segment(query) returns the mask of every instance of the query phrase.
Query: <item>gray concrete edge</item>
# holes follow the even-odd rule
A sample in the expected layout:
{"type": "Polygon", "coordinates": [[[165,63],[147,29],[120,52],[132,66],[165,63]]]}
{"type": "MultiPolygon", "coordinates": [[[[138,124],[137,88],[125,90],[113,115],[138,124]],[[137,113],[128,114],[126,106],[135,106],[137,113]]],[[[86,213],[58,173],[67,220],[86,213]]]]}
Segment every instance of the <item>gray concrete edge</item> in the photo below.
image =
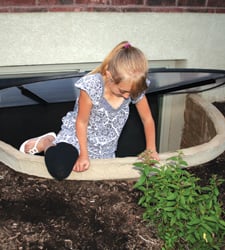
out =
{"type": "MultiPolygon", "coordinates": [[[[192,167],[209,161],[217,157],[225,151],[225,118],[212,104],[206,101],[200,95],[192,94],[190,97],[207,112],[208,116],[213,122],[217,133],[215,137],[208,142],[200,145],[188,148],[182,149],[184,160],[188,163],[188,167],[192,167]]],[[[123,157],[125,158],[103,159],[91,160],[91,165],[88,171],[80,173],[72,172],[68,179],[69,180],[98,180],[131,179],[138,179],[141,173],[135,168],[133,164],[138,161],[138,157],[123,157]]],[[[0,140],[0,161],[14,170],[23,173],[44,178],[51,178],[45,166],[44,157],[40,156],[27,155],[22,153],[18,150],[10,145],[0,140]]],[[[178,154],[175,152],[160,153],[160,164],[162,164],[170,157],[177,155],[178,154]]]]}

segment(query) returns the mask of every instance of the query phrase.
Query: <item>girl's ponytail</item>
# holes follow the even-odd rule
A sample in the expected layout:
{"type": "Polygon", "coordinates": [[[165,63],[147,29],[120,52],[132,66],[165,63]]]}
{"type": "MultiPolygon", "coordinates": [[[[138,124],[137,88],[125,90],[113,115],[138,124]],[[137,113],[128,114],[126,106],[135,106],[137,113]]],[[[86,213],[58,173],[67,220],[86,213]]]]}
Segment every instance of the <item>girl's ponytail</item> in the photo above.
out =
{"type": "Polygon", "coordinates": [[[128,41],[124,41],[120,43],[117,46],[112,49],[112,50],[105,58],[99,66],[90,72],[90,74],[100,73],[101,74],[104,76],[105,76],[106,72],[108,69],[108,65],[112,58],[114,58],[114,57],[122,48],[126,48],[129,45],[131,47],[130,43],[128,41]]]}

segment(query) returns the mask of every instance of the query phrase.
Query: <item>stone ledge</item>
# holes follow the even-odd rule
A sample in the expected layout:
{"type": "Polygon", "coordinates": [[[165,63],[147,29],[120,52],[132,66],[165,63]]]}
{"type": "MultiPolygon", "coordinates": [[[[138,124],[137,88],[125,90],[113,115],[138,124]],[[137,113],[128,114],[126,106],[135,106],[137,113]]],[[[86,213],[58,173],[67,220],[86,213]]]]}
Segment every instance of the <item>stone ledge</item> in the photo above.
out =
{"type": "MultiPolygon", "coordinates": [[[[198,95],[190,95],[189,98],[192,98],[193,102],[201,106],[206,112],[208,116],[213,122],[217,133],[209,142],[189,148],[181,149],[184,155],[184,160],[188,162],[188,167],[199,165],[214,159],[225,151],[225,119],[215,106],[206,101],[198,95]]],[[[132,164],[137,161],[137,157],[126,157],[122,158],[92,160],[90,168],[88,171],[80,173],[72,172],[68,179],[71,180],[96,180],[129,179],[137,179],[140,175],[138,170],[132,164]]],[[[43,156],[33,156],[24,154],[19,151],[10,145],[0,141],[0,158],[3,163],[16,171],[45,178],[51,178],[45,166],[43,156]]],[[[169,152],[160,154],[161,163],[170,157],[176,155],[176,152],[169,152]]]]}

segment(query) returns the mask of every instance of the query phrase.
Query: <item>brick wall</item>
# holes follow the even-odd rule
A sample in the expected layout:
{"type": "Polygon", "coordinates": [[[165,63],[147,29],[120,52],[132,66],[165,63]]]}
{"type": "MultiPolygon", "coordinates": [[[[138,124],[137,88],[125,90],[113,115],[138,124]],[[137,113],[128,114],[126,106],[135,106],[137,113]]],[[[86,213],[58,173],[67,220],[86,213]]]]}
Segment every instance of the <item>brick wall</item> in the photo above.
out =
{"type": "Polygon", "coordinates": [[[185,148],[194,146],[199,145],[205,143],[209,141],[216,135],[216,131],[213,122],[208,116],[206,110],[205,110],[197,103],[193,101],[193,99],[188,96],[187,96],[185,109],[184,116],[185,123],[183,133],[182,135],[181,146],[180,148],[185,148]]]}
{"type": "Polygon", "coordinates": [[[225,0],[0,0],[0,12],[4,13],[5,12],[61,12],[59,11],[68,12],[79,12],[83,11],[94,12],[190,12],[213,13],[225,13],[225,0]]]}

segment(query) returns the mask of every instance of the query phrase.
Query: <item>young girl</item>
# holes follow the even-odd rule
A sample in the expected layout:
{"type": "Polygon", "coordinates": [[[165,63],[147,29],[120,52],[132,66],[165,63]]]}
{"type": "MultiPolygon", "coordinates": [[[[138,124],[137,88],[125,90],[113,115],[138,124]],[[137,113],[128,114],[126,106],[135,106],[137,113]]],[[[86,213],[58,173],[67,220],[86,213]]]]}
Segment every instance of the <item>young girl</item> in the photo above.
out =
{"type": "Polygon", "coordinates": [[[111,158],[115,157],[115,153],[119,137],[129,115],[129,106],[130,102],[134,103],[136,106],[144,127],[146,142],[146,150],[151,150],[153,159],[159,159],[156,149],[155,140],[155,128],[152,116],[145,94],[148,84],[147,74],[148,70],[148,64],[144,55],[139,49],[124,41],[117,45],[104,60],[100,66],[87,75],[78,80],[74,85],[81,90],[73,111],[69,112],[63,117],[61,130],[57,136],[53,133],[49,133],[37,138],[29,139],[21,145],[20,150],[21,152],[33,154],[45,151],[45,163],[50,174],[56,179],[61,180],[69,176],[72,170],[79,172],[87,170],[90,164],[90,159],[111,158]]]}

